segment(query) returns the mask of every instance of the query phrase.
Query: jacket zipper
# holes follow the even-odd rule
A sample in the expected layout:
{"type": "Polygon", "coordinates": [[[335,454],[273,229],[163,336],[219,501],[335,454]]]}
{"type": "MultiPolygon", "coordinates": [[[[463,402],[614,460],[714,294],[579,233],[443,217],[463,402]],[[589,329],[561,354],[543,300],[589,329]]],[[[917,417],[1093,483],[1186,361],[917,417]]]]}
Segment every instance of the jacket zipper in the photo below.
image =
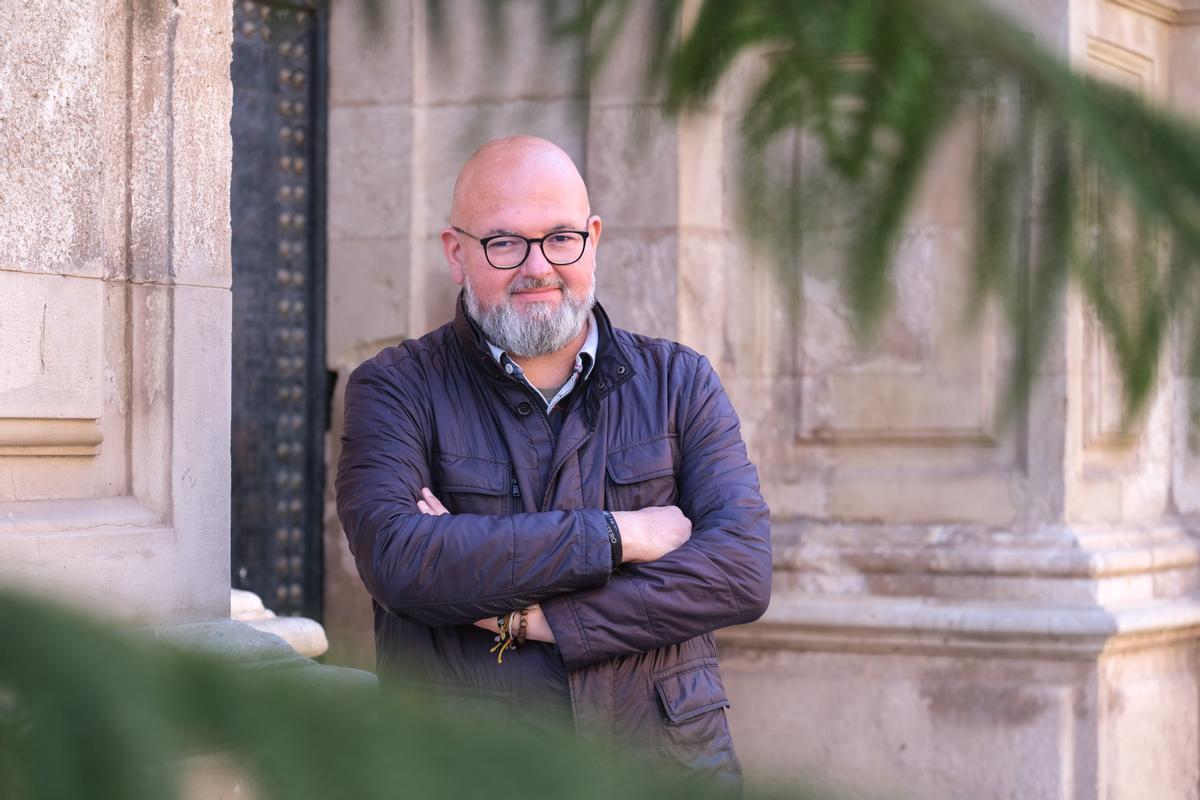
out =
{"type": "Polygon", "coordinates": [[[517,513],[519,506],[520,491],[518,483],[514,475],[511,479],[511,486],[509,508],[509,514],[517,513]]]}

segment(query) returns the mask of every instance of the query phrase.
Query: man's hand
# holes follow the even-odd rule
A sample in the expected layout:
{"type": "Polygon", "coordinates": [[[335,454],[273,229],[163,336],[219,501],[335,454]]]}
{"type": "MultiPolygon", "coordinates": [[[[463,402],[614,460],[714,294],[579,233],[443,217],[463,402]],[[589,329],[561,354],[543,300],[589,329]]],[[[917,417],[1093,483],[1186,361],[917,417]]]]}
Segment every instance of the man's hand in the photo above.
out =
{"type": "Polygon", "coordinates": [[[651,507],[629,512],[611,512],[620,530],[623,563],[636,562],[650,562],[658,559],[682,545],[691,537],[692,523],[676,505],[660,507],[651,507]]]}
{"type": "MultiPolygon", "coordinates": [[[[539,605],[535,604],[527,608],[527,615],[526,640],[533,640],[554,643],[555,637],[539,605]]],[[[425,515],[438,516],[450,513],[435,496],[429,488],[423,487],[421,491],[421,498],[417,503],[418,509],[425,515]]],[[[498,633],[498,627],[494,616],[475,621],[474,625],[494,633],[498,633]]]]}
{"type": "Polygon", "coordinates": [[[423,514],[437,516],[449,513],[442,503],[437,499],[429,488],[423,487],[421,491],[422,498],[417,500],[417,507],[423,514]]]}

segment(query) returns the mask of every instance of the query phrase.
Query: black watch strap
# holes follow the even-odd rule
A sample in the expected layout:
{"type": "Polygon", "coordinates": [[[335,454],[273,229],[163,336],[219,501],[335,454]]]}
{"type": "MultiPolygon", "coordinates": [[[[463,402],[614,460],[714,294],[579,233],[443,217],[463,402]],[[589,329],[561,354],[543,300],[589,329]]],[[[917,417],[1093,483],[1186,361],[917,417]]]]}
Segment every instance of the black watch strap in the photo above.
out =
{"type": "Polygon", "coordinates": [[[614,517],[609,511],[605,510],[603,513],[606,525],[611,548],[612,560],[612,567],[614,571],[621,565],[623,559],[623,555],[620,531],[614,517]]]}

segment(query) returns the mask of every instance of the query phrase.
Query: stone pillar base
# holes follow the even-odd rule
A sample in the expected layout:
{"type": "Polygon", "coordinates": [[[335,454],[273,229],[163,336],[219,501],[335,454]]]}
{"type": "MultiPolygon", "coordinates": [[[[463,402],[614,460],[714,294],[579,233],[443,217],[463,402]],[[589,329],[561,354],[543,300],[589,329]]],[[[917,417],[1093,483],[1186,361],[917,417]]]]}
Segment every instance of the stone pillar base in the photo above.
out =
{"type": "Polygon", "coordinates": [[[776,781],[794,786],[810,781],[866,797],[961,798],[1196,798],[1200,776],[1200,600],[1195,597],[1198,546],[1179,529],[1115,532],[1055,530],[1039,540],[1022,536],[1020,548],[1001,546],[1002,534],[945,535],[932,547],[903,546],[904,535],[853,539],[875,544],[851,546],[845,530],[815,529],[804,541],[777,547],[776,596],[765,618],[754,624],[720,633],[722,671],[732,701],[731,722],[750,785],[776,781]]]}

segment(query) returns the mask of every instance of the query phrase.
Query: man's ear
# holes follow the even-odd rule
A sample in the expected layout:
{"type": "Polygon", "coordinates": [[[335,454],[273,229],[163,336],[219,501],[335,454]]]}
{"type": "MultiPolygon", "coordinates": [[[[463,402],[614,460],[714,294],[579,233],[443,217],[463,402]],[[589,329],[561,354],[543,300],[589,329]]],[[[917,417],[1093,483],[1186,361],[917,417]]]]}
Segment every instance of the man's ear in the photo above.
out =
{"type": "Polygon", "coordinates": [[[602,227],[602,223],[601,218],[597,215],[592,215],[589,219],[587,224],[589,232],[589,237],[594,248],[598,245],[601,237],[602,227]]]}
{"type": "Polygon", "coordinates": [[[456,233],[450,228],[446,228],[441,231],[441,238],[445,257],[451,273],[452,278],[456,284],[462,285],[465,277],[465,251],[456,233]]]}

